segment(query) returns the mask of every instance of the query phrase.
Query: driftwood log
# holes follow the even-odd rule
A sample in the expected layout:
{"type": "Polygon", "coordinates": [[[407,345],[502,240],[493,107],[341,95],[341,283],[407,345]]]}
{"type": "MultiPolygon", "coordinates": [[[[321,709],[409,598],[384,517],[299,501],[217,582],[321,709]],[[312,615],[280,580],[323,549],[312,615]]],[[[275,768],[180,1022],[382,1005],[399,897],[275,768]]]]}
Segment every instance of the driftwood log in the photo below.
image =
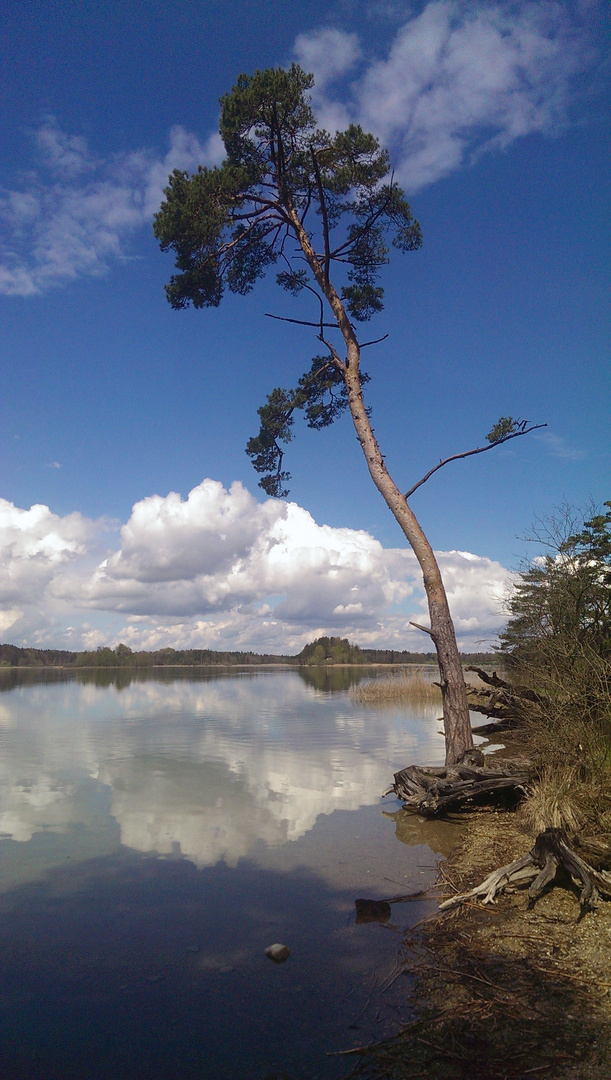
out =
{"type": "Polygon", "coordinates": [[[404,808],[428,818],[440,816],[450,810],[457,809],[470,802],[476,803],[498,801],[499,797],[509,797],[516,801],[525,796],[530,778],[530,763],[523,761],[507,761],[487,768],[484,755],[478,749],[465,752],[459,764],[443,767],[430,767],[410,766],[394,774],[394,782],[383,795],[393,792],[403,801],[404,808]]]}
{"type": "Polygon", "coordinates": [[[563,868],[580,887],[580,904],[582,915],[601,897],[611,901],[611,875],[594,869],[579,856],[571,846],[563,829],[549,828],[537,836],[534,846],[527,854],[511,863],[494,871],[480,884],[471,890],[451,897],[440,905],[440,911],[477,897],[485,904],[494,902],[496,895],[509,887],[518,887],[532,881],[528,891],[529,907],[533,905],[547,885],[555,880],[559,870],[563,868]]]}

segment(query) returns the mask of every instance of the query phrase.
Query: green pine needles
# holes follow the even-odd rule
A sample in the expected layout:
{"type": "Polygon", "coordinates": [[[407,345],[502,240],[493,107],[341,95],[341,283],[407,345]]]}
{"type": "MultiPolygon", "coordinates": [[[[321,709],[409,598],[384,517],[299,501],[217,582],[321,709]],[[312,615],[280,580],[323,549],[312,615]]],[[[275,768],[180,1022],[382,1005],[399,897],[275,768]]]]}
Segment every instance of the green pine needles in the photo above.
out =
{"type": "MultiPolygon", "coordinates": [[[[220,131],[227,155],[220,167],[200,167],[193,176],[176,169],[171,175],[163,203],[153,222],[162,250],[174,250],[176,270],[165,290],[172,308],[218,306],[226,288],[239,295],[249,292],[270,266],[278,266],[277,284],[295,296],[307,289],[317,297],[319,339],[324,341],[323,294],[333,272],[345,312],[356,322],[364,322],[383,309],[383,290],[378,281],[381,268],[389,262],[390,244],[405,252],[421,247],[421,230],[391,172],[388,155],[376,138],[355,124],[333,135],[317,128],[308,97],[314,78],[295,64],[289,70],[273,69],[240,76],[232,91],[221,99],[220,131]],[[304,266],[302,238],[306,237],[323,269],[320,282],[304,266]]],[[[309,427],[319,429],[333,422],[347,407],[347,395],[342,363],[331,355],[314,357],[309,370],[301,377],[295,390],[274,389],[259,411],[261,430],[246,446],[256,470],[263,474],[260,484],[269,495],[285,496],[289,474],[282,469],[283,445],[290,441],[294,410],[303,410],[309,427]]]]}
{"type": "MultiPolygon", "coordinates": [[[[311,369],[300,378],[296,389],[288,391],[277,387],[269,394],[265,405],[259,408],[260,428],[258,435],[248,441],[246,451],[251,458],[256,471],[264,474],[259,484],[268,495],[279,498],[288,496],[289,491],[284,485],[290,478],[290,473],[282,470],[284,452],[280,444],[286,444],[292,441],[293,414],[295,410],[304,410],[308,428],[319,430],[330,425],[344,412],[348,405],[346,385],[341,372],[331,364],[328,357],[317,356],[312,359],[311,369]]],[[[361,386],[369,381],[368,373],[359,371],[361,386]]]]}

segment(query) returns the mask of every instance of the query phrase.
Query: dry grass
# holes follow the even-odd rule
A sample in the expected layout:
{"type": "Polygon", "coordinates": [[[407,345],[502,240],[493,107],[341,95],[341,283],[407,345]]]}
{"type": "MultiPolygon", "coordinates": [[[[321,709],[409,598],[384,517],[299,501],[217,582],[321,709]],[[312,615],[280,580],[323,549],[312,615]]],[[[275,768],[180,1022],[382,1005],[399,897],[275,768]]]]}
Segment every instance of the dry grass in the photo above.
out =
{"type": "MultiPolygon", "coordinates": [[[[585,834],[588,838],[598,837],[604,845],[611,845],[611,663],[586,648],[574,644],[572,649],[551,639],[543,641],[528,663],[510,666],[507,676],[515,688],[512,739],[521,754],[533,763],[533,779],[528,796],[518,811],[518,820],[527,831],[536,834],[548,828],[563,828],[572,839],[585,834]]],[[[491,705],[498,705],[492,691],[491,705]]]]}
{"type": "Polygon", "coordinates": [[[356,703],[376,707],[401,704],[412,705],[425,705],[434,704],[441,705],[441,690],[423,672],[411,672],[402,670],[394,674],[366,681],[352,688],[349,695],[356,703]]]}
{"type": "Polygon", "coordinates": [[[520,809],[519,816],[528,830],[537,833],[548,827],[561,827],[573,836],[583,833],[597,836],[607,844],[611,844],[611,759],[609,743],[597,726],[590,721],[577,720],[574,713],[559,708],[546,724],[526,724],[523,734],[531,758],[537,765],[537,777],[532,786],[529,796],[520,809]]]}
{"type": "Polygon", "coordinates": [[[549,827],[563,828],[570,836],[596,836],[605,844],[611,844],[611,666],[609,662],[586,652],[568,658],[558,647],[555,651],[542,649],[541,667],[522,667],[517,673],[517,681],[530,685],[542,695],[538,702],[524,701],[520,721],[515,733],[526,756],[535,764],[535,775],[530,794],[519,810],[519,820],[530,832],[537,833],[549,827]]]}

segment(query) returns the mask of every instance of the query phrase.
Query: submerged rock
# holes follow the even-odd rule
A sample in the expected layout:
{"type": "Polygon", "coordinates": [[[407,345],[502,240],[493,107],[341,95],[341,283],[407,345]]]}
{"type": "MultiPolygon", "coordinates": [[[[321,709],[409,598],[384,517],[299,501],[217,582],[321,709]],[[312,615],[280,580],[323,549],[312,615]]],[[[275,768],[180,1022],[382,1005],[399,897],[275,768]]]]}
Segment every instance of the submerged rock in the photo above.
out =
{"type": "Polygon", "coordinates": [[[356,915],[356,924],[371,922],[375,922],[384,923],[388,922],[391,916],[391,908],[389,903],[384,900],[379,901],[367,899],[355,899],[356,915]]]}
{"type": "Polygon", "coordinates": [[[276,942],[265,949],[265,955],[274,962],[279,964],[285,962],[290,955],[290,951],[287,946],[276,942]]]}

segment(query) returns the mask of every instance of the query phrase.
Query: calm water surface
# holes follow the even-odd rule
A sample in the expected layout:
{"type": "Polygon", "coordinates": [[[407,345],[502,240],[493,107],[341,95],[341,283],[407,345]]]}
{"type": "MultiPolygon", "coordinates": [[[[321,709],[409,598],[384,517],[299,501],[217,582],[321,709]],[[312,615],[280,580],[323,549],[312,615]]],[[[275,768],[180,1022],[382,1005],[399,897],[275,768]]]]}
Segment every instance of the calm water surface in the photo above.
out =
{"type": "Polygon", "coordinates": [[[257,671],[230,675],[181,673],[155,677],[54,678],[2,675],[0,686],[0,1077],[7,1080],[258,1080],[268,1077],[333,1080],[346,1074],[346,1060],[330,1053],[384,1037],[408,1019],[405,975],[393,982],[403,931],[428,912],[426,900],[394,905],[389,923],[355,923],[355,897],[382,898],[420,889],[432,881],[439,856],[453,841],[451,827],[404,816],[394,798],[379,799],[395,771],[408,763],[441,762],[444,741],[434,720],[439,708],[375,710],[353,704],[345,690],[354,672],[257,671]],[[265,958],[264,948],[277,940],[292,949],[289,961],[278,967],[265,958]]]}

